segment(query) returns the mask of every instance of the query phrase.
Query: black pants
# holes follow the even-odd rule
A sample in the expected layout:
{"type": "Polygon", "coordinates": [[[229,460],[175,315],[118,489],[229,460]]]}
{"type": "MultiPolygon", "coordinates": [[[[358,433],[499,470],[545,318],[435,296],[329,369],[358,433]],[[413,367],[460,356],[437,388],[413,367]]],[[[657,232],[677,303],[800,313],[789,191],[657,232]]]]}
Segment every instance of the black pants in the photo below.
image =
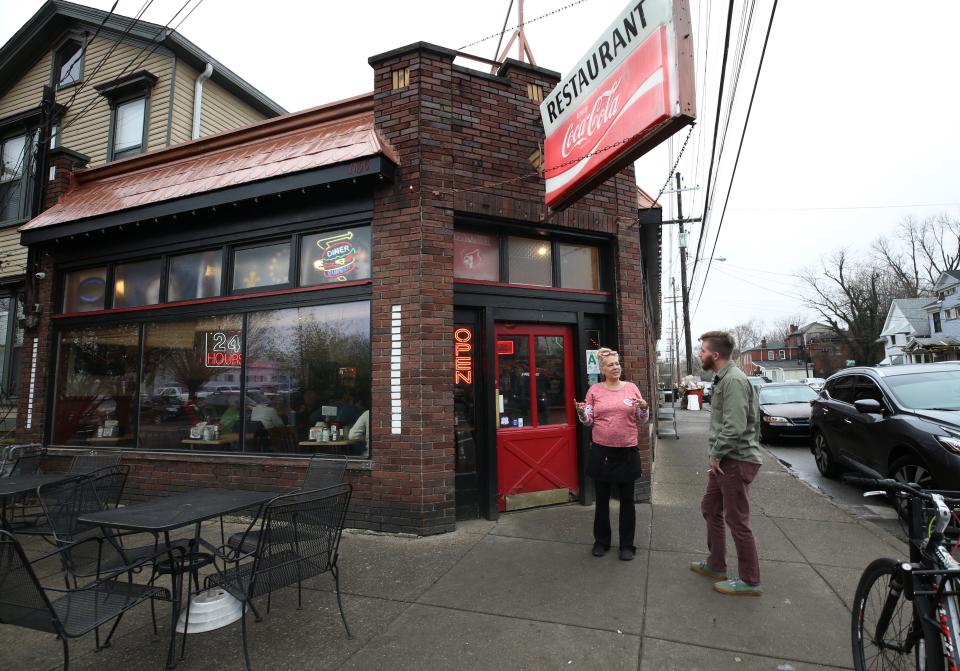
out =
{"type": "Polygon", "coordinates": [[[609,504],[612,489],[617,487],[620,503],[619,526],[619,547],[635,550],[634,542],[636,521],[634,501],[634,482],[617,482],[595,481],[596,497],[594,528],[595,541],[608,549],[611,544],[611,532],[609,504]]]}

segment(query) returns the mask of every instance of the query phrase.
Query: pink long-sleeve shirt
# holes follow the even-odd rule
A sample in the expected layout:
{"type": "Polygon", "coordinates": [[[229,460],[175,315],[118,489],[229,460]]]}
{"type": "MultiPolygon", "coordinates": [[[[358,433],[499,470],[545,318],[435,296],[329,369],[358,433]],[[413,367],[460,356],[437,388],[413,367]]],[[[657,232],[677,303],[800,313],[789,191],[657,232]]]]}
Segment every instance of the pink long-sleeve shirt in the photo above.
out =
{"type": "Polygon", "coordinates": [[[610,390],[601,383],[592,385],[588,391],[584,401],[586,405],[579,419],[587,426],[592,426],[592,438],[595,443],[609,447],[635,447],[638,443],[638,422],[647,422],[649,418],[649,409],[639,409],[634,406],[634,399],[641,393],[634,383],[626,382],[620,390],[610,390]]]}

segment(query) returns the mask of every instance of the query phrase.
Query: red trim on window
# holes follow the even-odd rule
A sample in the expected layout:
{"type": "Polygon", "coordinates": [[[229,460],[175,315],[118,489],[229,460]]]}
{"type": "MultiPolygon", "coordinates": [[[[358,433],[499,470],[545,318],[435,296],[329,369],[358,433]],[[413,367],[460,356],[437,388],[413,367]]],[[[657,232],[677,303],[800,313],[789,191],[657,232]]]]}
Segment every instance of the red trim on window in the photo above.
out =
{"type": "Polygon", "coordinates": [[[101,310],[86,312],[52,315],[52,319],[72,318],[143,311],[174,307],[205,304],[218,303],[255,298],[287,295],[324,290],[361,286],[373,284],[371,280],[361,280],[359,281],[286,289],[273,291],[241,294],[150,305],[125,308],[101,310]]]}
{"type": "Polygon", "coordinates": [[[506,287],[566,292],[610,296],[613,292],[596,290],[589,290],[533,285],[487,281],[455,278],[455,283],[489,286],[506,287]]]}

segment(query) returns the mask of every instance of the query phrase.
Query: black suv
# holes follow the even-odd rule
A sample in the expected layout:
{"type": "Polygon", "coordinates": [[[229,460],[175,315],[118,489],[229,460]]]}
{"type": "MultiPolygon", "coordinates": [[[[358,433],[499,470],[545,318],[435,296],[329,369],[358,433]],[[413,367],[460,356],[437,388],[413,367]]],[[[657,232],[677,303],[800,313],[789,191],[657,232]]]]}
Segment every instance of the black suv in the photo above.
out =
{"type": "Polygon", "coordinates": [[[892,477],[903,482],[916,482],[924,488],[960,489],[960,362],[904,365],[875,368],[862,367],[845,369],[829,378],[819,396],[812,403],[813,451],[819,471],[825,476],[836,477],[843,466],[848,465],[873,477],[892,477]]]}

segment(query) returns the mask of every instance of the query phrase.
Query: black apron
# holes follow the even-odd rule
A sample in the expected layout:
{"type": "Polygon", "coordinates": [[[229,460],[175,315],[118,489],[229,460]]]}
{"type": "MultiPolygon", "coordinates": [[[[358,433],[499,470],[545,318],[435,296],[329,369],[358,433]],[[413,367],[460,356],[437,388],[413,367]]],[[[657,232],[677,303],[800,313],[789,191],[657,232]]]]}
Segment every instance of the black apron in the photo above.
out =
{"type": "Polygon", "coordinates": [[[638,447],[610,447],[591,442],[587,459],[587,474],[597,481],[622,483],[635,481],[641,476],[642,470],[638,447]]]}

